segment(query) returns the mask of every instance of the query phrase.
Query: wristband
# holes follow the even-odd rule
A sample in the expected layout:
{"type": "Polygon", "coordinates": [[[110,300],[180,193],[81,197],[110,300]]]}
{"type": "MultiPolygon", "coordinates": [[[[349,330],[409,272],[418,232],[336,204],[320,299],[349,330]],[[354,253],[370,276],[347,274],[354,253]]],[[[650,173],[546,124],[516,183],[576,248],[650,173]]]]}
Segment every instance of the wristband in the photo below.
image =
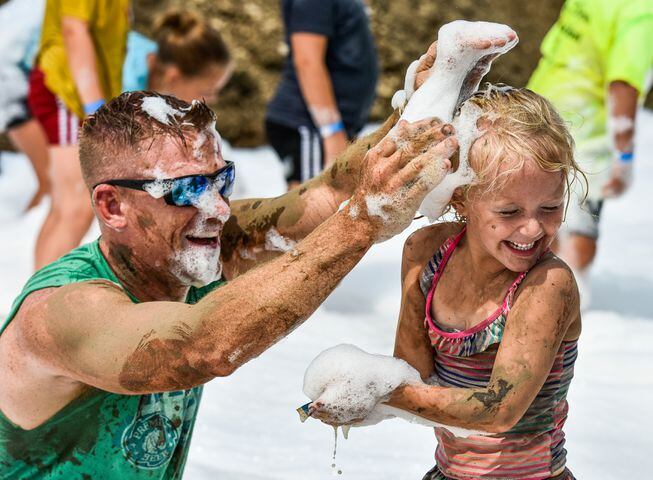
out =
{"type": "Polygon", "coordinates": [[[632,152],[619,152],[618,158],[620,162],[627,163],[631,163],[634,159],[634,153],[632,152]]]}
{"type": "Polygon", "coordinates": [[[326,125],[320,127],[319,132],[322,138],[326,138],[331,136],[344,130],[345,130],[345,126],[342,120],[326,125]]]}
{"type": "Polygon", "coordinates": [[[83,107],[85,115],[90,115],[94,113],[101,107],[105,104],[105,100],[103,99],[99,99],[99,100],[85,104],[84,105],[83,107]]]}

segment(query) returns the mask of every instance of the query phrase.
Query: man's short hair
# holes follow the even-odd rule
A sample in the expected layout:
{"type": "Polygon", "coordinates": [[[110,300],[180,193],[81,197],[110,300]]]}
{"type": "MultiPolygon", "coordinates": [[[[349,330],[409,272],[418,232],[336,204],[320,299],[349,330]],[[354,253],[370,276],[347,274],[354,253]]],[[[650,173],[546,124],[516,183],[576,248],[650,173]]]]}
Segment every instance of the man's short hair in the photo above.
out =
{"type": "Polygon", "coordinates": [[[160,135],[175,138],[185,149],[188,133],[196,133],[214,126],[216,115],[203,101],[186,102],[171,96],[149,91],[135,91],[124,93],[110,101],[85,120],[81,129],[79,144],[80,164],[85,183],[89,189],[98,183],[111,179],[124,177],[139,169],[137,165],[125,163],[140,152],[147,151],[160,135]]]}

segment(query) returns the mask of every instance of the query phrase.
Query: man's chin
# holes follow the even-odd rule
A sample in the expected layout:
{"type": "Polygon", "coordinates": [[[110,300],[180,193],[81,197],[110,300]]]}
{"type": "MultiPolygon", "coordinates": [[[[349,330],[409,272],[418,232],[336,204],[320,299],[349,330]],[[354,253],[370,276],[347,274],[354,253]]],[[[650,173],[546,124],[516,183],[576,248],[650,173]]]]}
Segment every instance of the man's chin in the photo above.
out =
{"type": "Polygon", "coordinates": [[[201,248],[195,248],[185,249],[176,255],[173,263],[172,274],[180,280],[183,285],[190,286],[198,288],[206,286],[215,281],[221,279],[222,267],[219,248],[201,248]]]}

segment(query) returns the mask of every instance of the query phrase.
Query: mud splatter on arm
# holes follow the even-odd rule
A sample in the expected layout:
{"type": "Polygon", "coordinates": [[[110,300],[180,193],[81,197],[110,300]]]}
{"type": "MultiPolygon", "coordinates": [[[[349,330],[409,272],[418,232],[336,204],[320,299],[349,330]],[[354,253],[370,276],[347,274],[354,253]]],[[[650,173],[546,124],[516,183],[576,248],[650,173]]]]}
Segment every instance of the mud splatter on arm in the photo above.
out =
{"type": "Polygon", "coordinates": [[[284,195],[270,199],[249,199],[239,200],[232,203],[232,214],[223,231],[222,238],[222,256],[225,275],[229,278],[233,278],[258,265],[278,256],[283,252],[266,248],[266,238],[270,229],[274,228],[279,235],[293,241],[298,241],[305,237],[334,213],[344,201],[348,199],[358,184],[361,166],[366,152],[383,138],[397,121],[399,115],[395,111],[379,129],[367,136],[358,140],[337,158],[334,164],[320,175],[308,181],[284,195]]]}

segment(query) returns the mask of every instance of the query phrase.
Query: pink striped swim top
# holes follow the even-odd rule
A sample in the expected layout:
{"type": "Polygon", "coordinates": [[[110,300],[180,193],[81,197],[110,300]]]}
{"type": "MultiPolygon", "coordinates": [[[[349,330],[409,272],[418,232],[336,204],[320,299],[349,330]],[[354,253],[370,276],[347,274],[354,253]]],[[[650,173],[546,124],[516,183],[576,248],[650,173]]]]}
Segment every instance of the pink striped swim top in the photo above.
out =
{"type": "MultiPolygon", "coordinates": [[[[577,354],[577,341],[563,342],[555,357],[554,363],[543,386],[521,420],[508,432],[486,436],[456,437],[444,428],[435,428],[438,444],[435,455],[437,467],[447,478],[466,479],[502,480],[506,479],[537,480],[550,478],[564,471],[566,462],[565,438],[563,427],[567,417],[568,407],[566,398],[577,354]]],[[[440,385],[461,388],[485,387],[489,383],[497,352],[515,292],[528,272],[520,273],[508,290],[500,308],[486,320],[469,329],[461,331],[440,327],[430,314],[434,293],[439,279],[451,255],[465,233],[465,228],[458,234],[448,239],[431,259],[420,276],[420,286],[426,298],[425,324],[434,350],[435,370],[436,379],[440,385]]]]}

